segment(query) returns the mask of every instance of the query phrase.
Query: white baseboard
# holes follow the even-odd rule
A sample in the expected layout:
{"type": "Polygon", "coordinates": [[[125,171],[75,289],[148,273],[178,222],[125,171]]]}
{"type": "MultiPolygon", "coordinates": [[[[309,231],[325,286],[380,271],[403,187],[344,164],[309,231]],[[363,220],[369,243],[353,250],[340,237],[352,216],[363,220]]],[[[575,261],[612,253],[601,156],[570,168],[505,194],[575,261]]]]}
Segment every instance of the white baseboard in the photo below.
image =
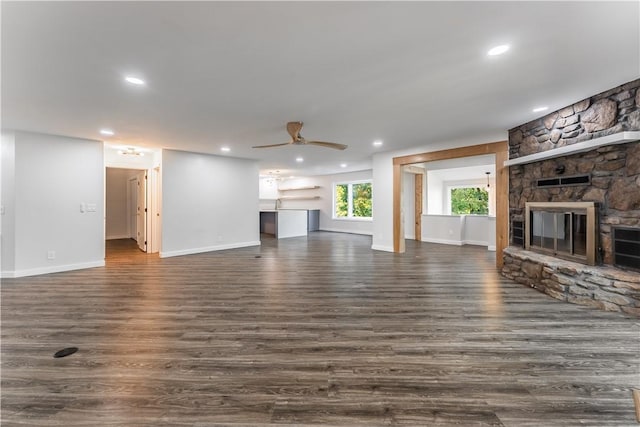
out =
{"type": "Polygon", "coordinates": [[[376,245],[375,244],[371,246],[371,249],[374,250],[390,252],[394,252],[394,251],[393,247],[390,246],[376,245]]]}
{"type": "Polygon", "coordinates": [[[1,271],[2,278],[15,278],[31,276],[54,273],[68,271],[99,267],[105,267],[105,261],[103,260],[90,262],[73,264],[54,266],[42,267],[24,270],[6,271],[1,271]]]}
{"type": "Polygon", "coordinates": [[[106,236],[106,240],[124,239],[130,239],[130,237],[128,234],[125,234],[121,235],[114,235],[106,236]]]}
{"type": "Polygon", "coordinates": [[[486,246],[488,246],[488,242],[484,241],[467,240],[463,240],[462,243],[466,245],[486,246]]]}
{"type": "Polygon", "coordinates": [[[494,253],[497,249],[495,245],[489,245],[487,248],[488,251],[494,251],[494,253]]]}
{"type": "Polygon", "coordinates": [[[423,238],[422,241],[432,243],[445,244],[449,245],[462,246],[464,242],[457,240],[442,239],[434,238],[423,238]]]}
{"type": "Polygon", "coordinates": [[[159,254],[160,258],[165,258],[177,256],[181,256],[200,253],[239,248],[254,246],[260,246],[262,242],[258,241],[250,241],[248,242],[242,242],[222,245],[218,245],[205,247],[188,249],[172,251],[161,251],[159,254]]]}
{"type": "Polygon", "coordinates": [[[326,228],[322,228],[318,231],[336,232],[341,233],[355,234],[366,235],[372,235],[372,232],[368,231],[345,230],[341,229],[326,228]]]}

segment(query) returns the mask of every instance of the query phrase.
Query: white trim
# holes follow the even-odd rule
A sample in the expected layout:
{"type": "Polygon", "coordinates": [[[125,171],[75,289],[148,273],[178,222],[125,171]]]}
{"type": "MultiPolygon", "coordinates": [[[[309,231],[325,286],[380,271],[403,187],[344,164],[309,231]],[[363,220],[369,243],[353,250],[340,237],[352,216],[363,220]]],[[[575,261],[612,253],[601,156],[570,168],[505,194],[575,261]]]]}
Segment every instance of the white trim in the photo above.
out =
{"type": "Polygon", "coordinates": [[[106,240],[125,239],[130,239],[130,236],[127,234],[122,234],[120,235],[114,235],[108,236],[107,235],[106,240]]]}
{"type": "MultiPolygon", "coordinates": [[[[373,179],[364,179],[366,180],[342,181],[332,182],[332,220],[360,220],[373,221],[373,211],[371,217],[353,217],[353,185],[364,184],[370,184],[373,190],[373,179]],[[347,197],[348,201],[348,215],[345,217],[340,217],[336,216],[336,187],[340,185],[346,185],[348,193],[347,197]]],[[[373,199],[373,193],[372,196],[373,199]]]]}
{"type": "Polygon", "coordinates": [[[247,242],[242,242],[230,244],[188,249],[172,251],[161,251],[159,254],[160,258],[165,258],[170,257],[187,255],[208,252],[223,250],[240,248],[254,246],[260,246],[262,242],[258,241],[251,241],[247,242]]]}
{"type": "Polygon", "coordinates": [[[319,231],[335,232],[342,233],[354,234],[367,235],[372,235],[371,231],[350,230],[339,229],[329,228],[320,228],[319,231]]]}
{"type": "Polygon", "coordinates": [[[394,252],[393,246],[392,248],[391,246],[377,245],[373,244],[371,247],[372,250],[382,251],[389,252],[394,252]]]}
{"type": "Polygon", "coordinates": [[[443,244],[459,246],[463,246],[463,242],[459,240],[440,239],[438,238],[423,238],[422,241],[425,242],[443,244]]]}
{"type": "Polygon", "coordinates": [[[22,270],[8,271],[2,271],[1,276],[4,278],[16,278],[61,272],[98,267],[105,267],[105,260],[97,261],[83,263],[63,265],[22,270]]]}
{"type": "Polygon", "coordinates": [[[490,251],[494,251],[494,253],[497,249],[495,245],[489,245],[488,247],[487,245],[487,250],[490,251]]]}
{"type": "Polygon", "coordinates": [[[625,131],[581,142],[528,155],[505,161],[503,166],[509,166],[530,163],[538,161],[567,155],[587,151],[604,146],[609,145],[622,144],[635,141],[640,140],[640,131],[625,131]]]}

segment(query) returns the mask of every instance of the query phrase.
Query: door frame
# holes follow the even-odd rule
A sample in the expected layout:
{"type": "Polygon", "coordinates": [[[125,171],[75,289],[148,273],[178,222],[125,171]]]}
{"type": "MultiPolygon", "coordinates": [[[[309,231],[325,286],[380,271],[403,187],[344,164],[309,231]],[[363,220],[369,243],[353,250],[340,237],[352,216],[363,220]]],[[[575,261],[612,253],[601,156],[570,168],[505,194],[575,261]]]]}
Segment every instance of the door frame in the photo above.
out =
{"type": "Polygon", "coordinates": [[[508,141],[502,141],[494,142],[470,146],[404,156],[393,158],[393,245],[395,253],[404,253],[405,249],[404,233],[401,214],[402,202],[402,184],[403,180],[402,171],[403,166],[419,163],[491,154],[495,155],[495,165],[496,177],[495,181],[496,211],[496,268],[501,268],[503,264],[503,250],[508,244],[508,167],[504,166],[504,162],[508,160],[508,141]]]}

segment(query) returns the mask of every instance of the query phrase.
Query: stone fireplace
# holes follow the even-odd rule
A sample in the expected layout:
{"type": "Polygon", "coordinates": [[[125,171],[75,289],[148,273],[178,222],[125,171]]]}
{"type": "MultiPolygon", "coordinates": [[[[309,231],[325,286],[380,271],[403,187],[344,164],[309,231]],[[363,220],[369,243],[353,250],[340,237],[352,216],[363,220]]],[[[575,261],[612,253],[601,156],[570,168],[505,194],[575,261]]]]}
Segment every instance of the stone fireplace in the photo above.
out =
{"type": "Polygon", "coordinates": [[[640,79],[576,103],[509,131],[509,205],[510,245],[504,252],[504,275],[564,301],[640,316],[640,271],[633,266],[640,260],[640,241],[634,241],[640,234],[640,132],[640,79]],[[591,215],[579,209],[593,209],[591,215]]]}

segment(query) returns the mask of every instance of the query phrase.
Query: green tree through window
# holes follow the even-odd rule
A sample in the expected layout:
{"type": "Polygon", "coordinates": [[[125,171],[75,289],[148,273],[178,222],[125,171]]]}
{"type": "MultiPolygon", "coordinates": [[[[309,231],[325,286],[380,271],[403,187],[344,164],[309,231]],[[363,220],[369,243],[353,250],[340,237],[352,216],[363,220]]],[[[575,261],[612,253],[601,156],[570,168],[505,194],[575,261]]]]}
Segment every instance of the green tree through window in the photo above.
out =
{"type": "Polygon", "coordinates": [[[372,187],[371,183],[363,183],[359,184],[353,184],[353,217],[371,217],[372,215],[371,203],[372,191],[372,187]]]}
{"type": "Polygon", "coordinates": [[[372,218],[372,186],[371,182],[358,182],[356,183],[344,183],[336,184],[334,188],[334,217],[339,218],[372,218]]]}
{"type": "Polygon", "coordinates": [[[340,184],[336,185],[335,192],[335,213],[336,217],[348,217],[348,184],[340,184]]]}
{"type": "Polygon", "coordinates": [[[466,214],[488,215],[488,192],[482,188],[476,187],[474,188],[455,188],[451,189],[451,213],[455,215],[466,214]]]}

